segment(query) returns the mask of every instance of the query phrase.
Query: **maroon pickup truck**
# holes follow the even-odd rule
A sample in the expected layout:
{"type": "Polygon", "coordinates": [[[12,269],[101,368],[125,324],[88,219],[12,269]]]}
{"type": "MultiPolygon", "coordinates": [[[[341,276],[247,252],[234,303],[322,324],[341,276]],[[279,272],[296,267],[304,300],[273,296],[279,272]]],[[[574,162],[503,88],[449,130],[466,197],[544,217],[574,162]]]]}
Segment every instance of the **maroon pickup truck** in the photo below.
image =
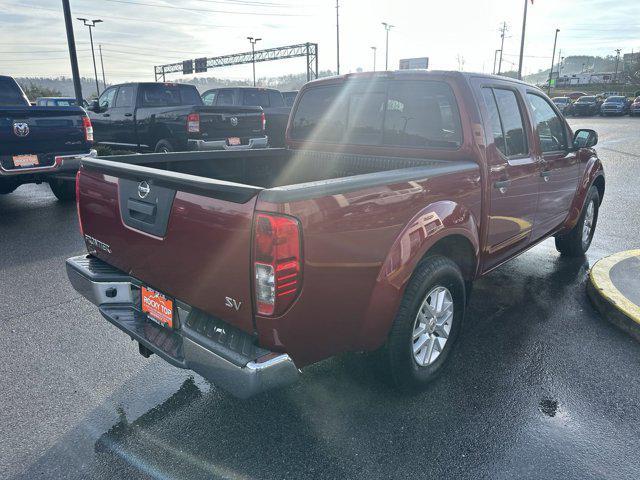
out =
{"type": "Polygon", "coordinates": [[[460,332],[472,281],[552,235],[561,254],[582,256],[591,243],[605,186],[603,168],[593,148],[598,138],[593,130],[572,131],[557,108],[537,87],[499,77],[461,73],[404,71],[346,75],[307,83],[296,98],[287,129],[287,148],[250,151],[153,154],[83,160],[77,179],[78,216],[89,254],[66,260],[70,282],[112,323],[138,342],[141,355],[157,354],[177,367],[191,369],[241,398],[294,381],[303,367],[346,351],[378,351],[396,386],[407,391],[423,388],[442,368],[460,332]]]}

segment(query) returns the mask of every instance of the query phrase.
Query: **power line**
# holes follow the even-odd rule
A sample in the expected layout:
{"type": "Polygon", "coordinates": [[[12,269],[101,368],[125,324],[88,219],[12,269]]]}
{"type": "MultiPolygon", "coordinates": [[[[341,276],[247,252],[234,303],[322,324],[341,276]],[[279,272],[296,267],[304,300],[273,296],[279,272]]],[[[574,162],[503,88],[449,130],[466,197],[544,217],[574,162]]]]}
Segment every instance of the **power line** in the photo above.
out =
{"type": "Polygon", "coordinates": [[[170,5],[163,5],[125,0],[103,0],[106,1],[116,3],[151,7],[160,8],[173,9],[199,13],[221,13],[239,15],[266,16],[292,16],[296,17],[305,16],[310,16],[307,14],[302,14],[274,12],[273,13],[267,12],[246,12],[222,10],[200,9],[170,5]]]}

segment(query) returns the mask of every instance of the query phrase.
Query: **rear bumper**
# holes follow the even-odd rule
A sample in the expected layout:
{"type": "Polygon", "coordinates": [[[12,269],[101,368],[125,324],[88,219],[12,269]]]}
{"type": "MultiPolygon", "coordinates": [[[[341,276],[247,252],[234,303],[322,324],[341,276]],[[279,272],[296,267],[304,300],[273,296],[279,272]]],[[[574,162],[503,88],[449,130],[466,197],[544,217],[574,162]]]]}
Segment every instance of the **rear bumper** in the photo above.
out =
{"type": "Polygon", "coordinates": [[[97,305],[103,317],[126,333],[132,338],[176,367],[193,370],[223,389],[240,398],[248,398],[264,391],[293,383],[298,377],[299,371],[288,355],[271,352],[256,346],[253,337],[179,302],[175,308],[176,328],[170,329],[158,325],[139,310],[139,288],[140,282],[94,257],[83,255],[67,259],[66,264],[67,275],[73,287],[93,304],[97,305]]]}
{"type": "Polygon", "coordinates": [[[0,176],[13,176],[29,174],[47,174],[68,173],[77,171],[81,160],[88,158],[97,158],[97,151],[91,148],[90,152],[66,155],[56,155],[54,161],[53,165],[49,165],[45,166],[14,169],[5,169],[0,163],[0,176]]]}
{"type": "Polygon", "coordinates": [[[189,149],[192,150],[240,150],[264,148],[268,148],[268,136],[253,138],[249,139],[247,144],[243,145],[232,146],[228,145],[226,139],[220,140],[210,141],[191,139],[188,140],[189,149]]]}

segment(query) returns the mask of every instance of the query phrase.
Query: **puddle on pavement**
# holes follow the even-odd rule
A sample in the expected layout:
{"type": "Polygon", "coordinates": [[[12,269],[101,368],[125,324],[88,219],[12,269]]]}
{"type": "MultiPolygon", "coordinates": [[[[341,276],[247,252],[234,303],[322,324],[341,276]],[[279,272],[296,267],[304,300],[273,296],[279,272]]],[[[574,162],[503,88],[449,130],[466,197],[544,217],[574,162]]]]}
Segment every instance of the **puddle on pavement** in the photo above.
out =
{"type": "Polygon", "coordinates": [[[539,410],[545,415],[551,417],[555,417],[558,411],[558,401],[549,398],[545,398],[540,401],[539,406],[539,410]]]}

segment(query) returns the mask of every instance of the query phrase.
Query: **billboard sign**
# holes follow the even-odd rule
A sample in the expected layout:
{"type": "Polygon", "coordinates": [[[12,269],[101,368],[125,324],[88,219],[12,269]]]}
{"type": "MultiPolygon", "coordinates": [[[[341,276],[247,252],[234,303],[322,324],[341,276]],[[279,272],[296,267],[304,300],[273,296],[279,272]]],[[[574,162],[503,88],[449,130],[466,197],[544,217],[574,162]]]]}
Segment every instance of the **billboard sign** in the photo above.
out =
{"type": "Polygon", "coordinates": [[[418,58],[400,59],[399,64],[399,70],[420,69],[428,69],[429,59],[428,57],[420,57],[418,58]]]}

